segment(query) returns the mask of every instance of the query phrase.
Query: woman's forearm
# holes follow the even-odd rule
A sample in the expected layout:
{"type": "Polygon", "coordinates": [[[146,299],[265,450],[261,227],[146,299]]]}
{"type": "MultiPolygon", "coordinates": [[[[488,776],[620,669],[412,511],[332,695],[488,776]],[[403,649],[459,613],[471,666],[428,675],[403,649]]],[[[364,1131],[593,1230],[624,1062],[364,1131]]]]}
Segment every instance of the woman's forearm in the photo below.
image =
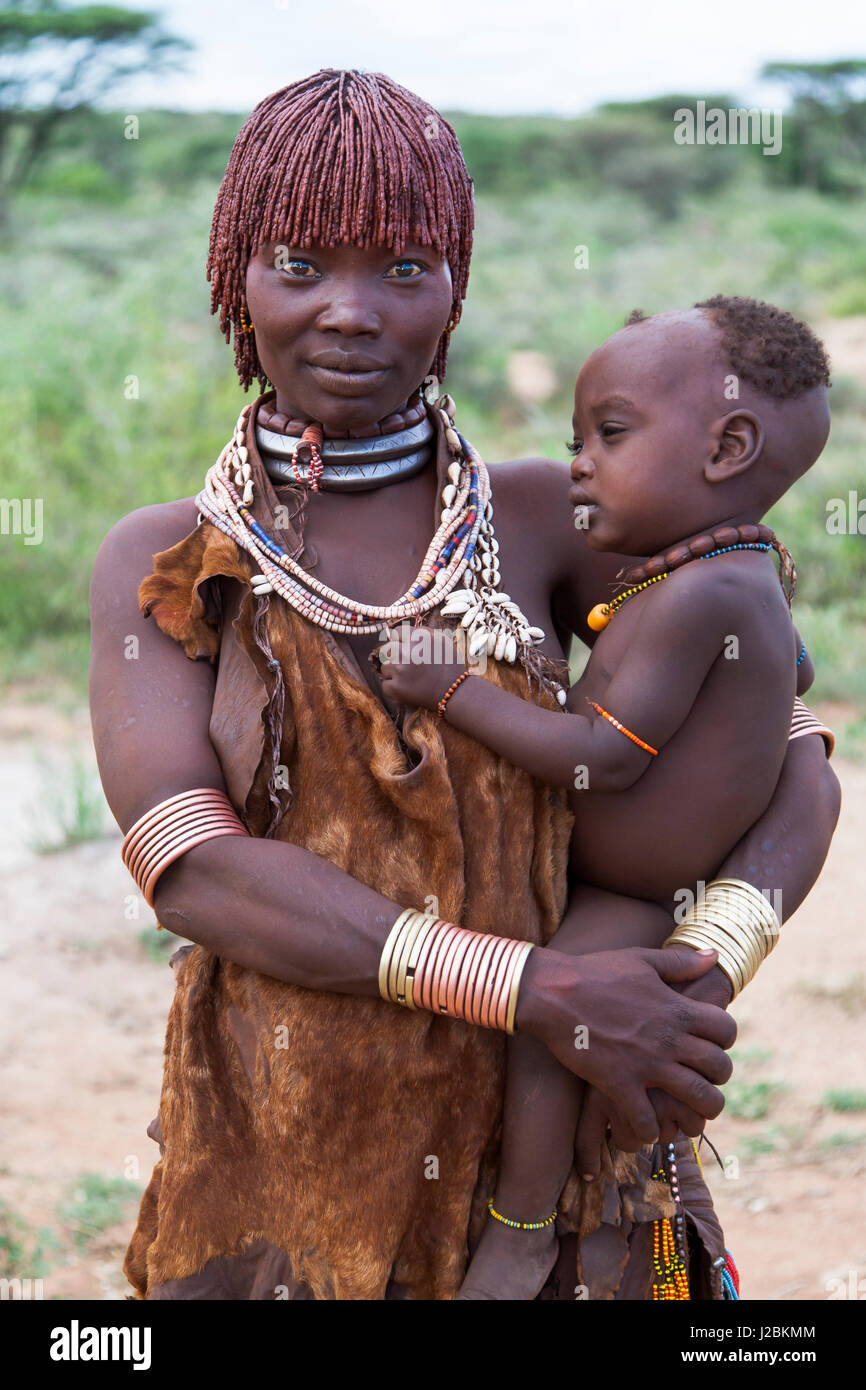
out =
{"type": "Polygon", "coordinates": [[[378,967],[384,943],[402,907],[425,905],[392,902],[315,853],[289,843],[254,837],[224,837],[196,846],[167,869],[157,884],[153,907],[163,927],[237,964],[285,982],[317,990],[373,996],[378,995],[378,967]]]}
{"type": "Polygon", "coordinates": [[[738,843],[715,876],[742,879],[767,894],[782,922],[794,914],[816,881],[825,861],[839,815],[841,795],[838,781],[827,759],[823,739],[818,735],[809,735],[790,741],[776,791],[767,810],[738,843]]]}

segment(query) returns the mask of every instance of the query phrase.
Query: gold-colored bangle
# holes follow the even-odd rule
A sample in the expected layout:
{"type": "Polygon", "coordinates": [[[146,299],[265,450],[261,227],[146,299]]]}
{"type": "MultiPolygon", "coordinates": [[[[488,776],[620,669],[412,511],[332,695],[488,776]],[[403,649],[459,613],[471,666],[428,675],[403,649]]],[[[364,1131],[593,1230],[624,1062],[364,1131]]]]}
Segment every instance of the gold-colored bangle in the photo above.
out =
{"type": "Polygon", "coordinates": [[[742,922],[718,912],[715,919],[698,918],[698,922],[703,925],[720,945],[725,947],[743,960],[744,973],[752,977],[764,958],[764,952],[754,931],[742,922]]]}
{"type": "Polygon", "coordinates": [[[415,909],[405,909],[399,915],[393,925],[383,947],[379,965],[378,978],[379,995],[384,999],[393,1002],[388,985],[391,962],[397,942],[408,919],[415,914],[415,909]]]}
{"type": "Polygon", "coordinates": [[[693,906],[665,943],[675,944],[679,942],[697,947],[709,947],[717,951],[721,968],[729,980],[736,996],[754,976],[763,961],[776,944],[780,931],[779,920],[771,904],[753,885],[734,879],[718,879],[707,885],[703,895],[693,906]]]}
{"type": "Polygon", "coordinates": [[[435,923],[428,914],[419,912],[409,922],[403,937],[403,942],[396,973],[395,988],[396,1001],[414,1010],[415,1006],[412,998],[411,979],[408,973],[413,957],[416,961],[421,946],[435,923]]]}
{"type": "Polygon", "coordinates": [[[514,1033],[519,984],[533,943],[468,931],[440,918],[411,908],[401,910],[386,939],[379,962],[378,979],[380,997],[413,1010],[420,1006],[477,1024],[514,1033]],[[482,973],[476,969],[479,952],[487,963],[482,973]]]}
{"type": "Polygon", "coordinates": [[[716,936],[710,931],[704,932],[697,929],[687,930],[681,925],[665,944],[684,944],[698,949],[709,948],[715,950],[718,956],[718,966],[730,981],[735,996],[741,991],[745,983],[744,973],[741,964],[735,955],[719,942],[716,936]]]}
{"type": "Polygon", "coordinates": [[[526,942],[521,955],[514,968],[509,995],[506,1016],[506,1033],[513,1035],[516,1031],[515,1019],[520,981],[528,958],[533,948],[533,943],[526,942]]]}
{"type": "Polygon", "coordinates": [[[753,963],[752,976],[778,940],[777,919],[762,895],[744,894],[738,884],[724,883],[719,890],[724,896],[713,910],[718,926],[743,944],[753,963]]]}
{"type": "Polygon", "coordinates": [[[762,926],[762,933],[767,942],[765,955],[776,946],[781,932],[781,923],[771,903],[761,892],[745,881],[733,879],[714,880],[715,884],[732,890],[735,896],[746,902],[757,916],[762,926]]]}

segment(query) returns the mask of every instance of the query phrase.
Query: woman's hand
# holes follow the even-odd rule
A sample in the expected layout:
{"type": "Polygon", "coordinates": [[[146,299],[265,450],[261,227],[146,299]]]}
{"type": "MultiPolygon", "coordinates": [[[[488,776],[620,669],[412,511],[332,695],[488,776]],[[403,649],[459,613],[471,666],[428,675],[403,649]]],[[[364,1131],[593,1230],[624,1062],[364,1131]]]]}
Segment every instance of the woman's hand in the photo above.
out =
{"type": "MultiPolygon", "coordinates": [[[[636,1152],[641,1146],[641,1141],[622,1114],[612,1101],[594,1086],[588,1086],[582,1103],[575,1141],[575,1160],[578,1171],[587,1179],[597,1176],[600,1170],[600,1153],[609,1128],[612,1143],[623,1152],[636,1152]]],[[[657,1088],[649,1088],[648,1095],[656,1114],[659,1142],[664,1145],[674,1141],[680,1132],[695,1138],[703,1132],[706,1120],[693,1109],[657,1088]]],[[[698,978],[674,987],[683,997],[725,1008],[730,1003],[733,991],[730,982],[717,965],[698,978]]]]}
{"type": "Polygon", "coordinates": [[[466,669],[465,662],[458,657],[456,644],[451,630],[420,625],[413,628],[404,622],[379,649],[380,664],[383,693],[395,703],[435,709],[438,703],[455,679],[466,669]]]}
{"type": "Polygon", "coordinates": [[[657,1140],[661,1129],[649,1092],[652,1087],[666,1092],[679,1104],[676,1113],[710,1119],[721,1113],[724,1101],[718,1086],[729,1079],[733,1066],[724,1051],[735,1042],[736,1024],[721,1008],[684,997],[674,987],[699,978],[715,966],[715,953],[703,954],[684,947],[661,950],[629,948],[574,957],[550,948],[531,952],[524,971],[517,1008],[517,1027],[539,1037],[563,1065],[599,1089],[616,1106],[618,1127],[643,1144],[657,1140]]]}

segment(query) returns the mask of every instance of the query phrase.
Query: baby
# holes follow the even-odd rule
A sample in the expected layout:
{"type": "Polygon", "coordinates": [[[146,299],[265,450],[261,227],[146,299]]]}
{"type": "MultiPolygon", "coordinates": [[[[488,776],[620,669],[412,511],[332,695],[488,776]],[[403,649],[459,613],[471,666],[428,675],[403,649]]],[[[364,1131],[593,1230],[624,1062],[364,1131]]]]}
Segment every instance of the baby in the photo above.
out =
{"type": "MultiPolygon", "coordinates": [[[[819,456],[829,434],[828,365],[821,343],[788,313],[752,300],[718,296],[691,310],[646,317],[637,314],[588,358],[576,382],[571,503],[591,549],[653,559],[628,566],[616,597],[600,595],[589,624],[601,630],[583,675],[567,694],[566,713],[537,707],[482,678],[463,679],[447,700],[445,719],[551,786],[567,787],[574,818],[570,863],[575,889],[551,946],[568,953],[664,944],[684,888],[710,881],[732,848],[770,803],[785,755],[801,649],[780,577],[792,581],[790,559],[761,518],[819,456]]],[[[551,1217],[570,1169],[584,1085],[530,1037],[510,1038],[500,1174],[491,1209],[515,1225],[491,1217],[469,1267],[460,1298],[532,1299],[541,1290],[559,1249],[551,1217]]],[[[461,661],[425,665],[413,660],[382,662],[383,689],[395,701],[434,708],[464,667],[461,661]]]]}

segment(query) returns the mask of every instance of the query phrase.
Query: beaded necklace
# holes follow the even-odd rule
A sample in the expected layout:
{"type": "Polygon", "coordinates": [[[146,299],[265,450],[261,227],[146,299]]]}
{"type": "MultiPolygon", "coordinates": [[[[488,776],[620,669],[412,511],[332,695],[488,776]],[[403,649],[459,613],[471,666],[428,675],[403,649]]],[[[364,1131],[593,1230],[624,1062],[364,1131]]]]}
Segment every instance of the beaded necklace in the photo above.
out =
{"type": "MultiPolygon", "coordinates": [[[[441,497],[443,505],[440,522],[412,585],[392,603],[380,605],[362,603],[325,585],[293,559],[253,516],[254,484],[246,439],[252,424],[252,403],[240,412],[234,433],[207,474],[203,488],[196,498],[200,516],[228,535],[258,563],[261,571],[250,578],[251,587],[255,595],[277,594],[307,620],[338,633],[380,634],[383,624],[421,617],[441,605],[442,615],[459,615],[470,660],[485,652],[512,665],[544,641],[544,630],[530,625],[518,605],[500,589],[499,546],[494,533],[490,476],[477,450],[454,428],[454,403],[445,395],[435,404],[451,459],[441,497]]],[[[563,705],[567,689],[560,683],[540,677],[563,705]]]]}
{"type": "Polygon", "coordinates": [[[607,626],[615,612],[638,593],[654,584],[670,577],[674,570],[695,559],[709,559],[734,551],[752,550],[766,553],[776,549],[781,561],[780,581],[790,607],[796,581],[796,571],[791,555],[778,540],[771,528],[763,525],[744,524],[737,527],[721,527],[710,533],[698,536],[690,542],[681,544],[639,565],[628,567],[620,571],[621,583],[633,581],[629,587],[608,602],[595,605],[587,616],[587,624],[592,630],[601,631],[607,626]],[[789,587],[785,589],[785,577],[789,579],[789,587]]]}

